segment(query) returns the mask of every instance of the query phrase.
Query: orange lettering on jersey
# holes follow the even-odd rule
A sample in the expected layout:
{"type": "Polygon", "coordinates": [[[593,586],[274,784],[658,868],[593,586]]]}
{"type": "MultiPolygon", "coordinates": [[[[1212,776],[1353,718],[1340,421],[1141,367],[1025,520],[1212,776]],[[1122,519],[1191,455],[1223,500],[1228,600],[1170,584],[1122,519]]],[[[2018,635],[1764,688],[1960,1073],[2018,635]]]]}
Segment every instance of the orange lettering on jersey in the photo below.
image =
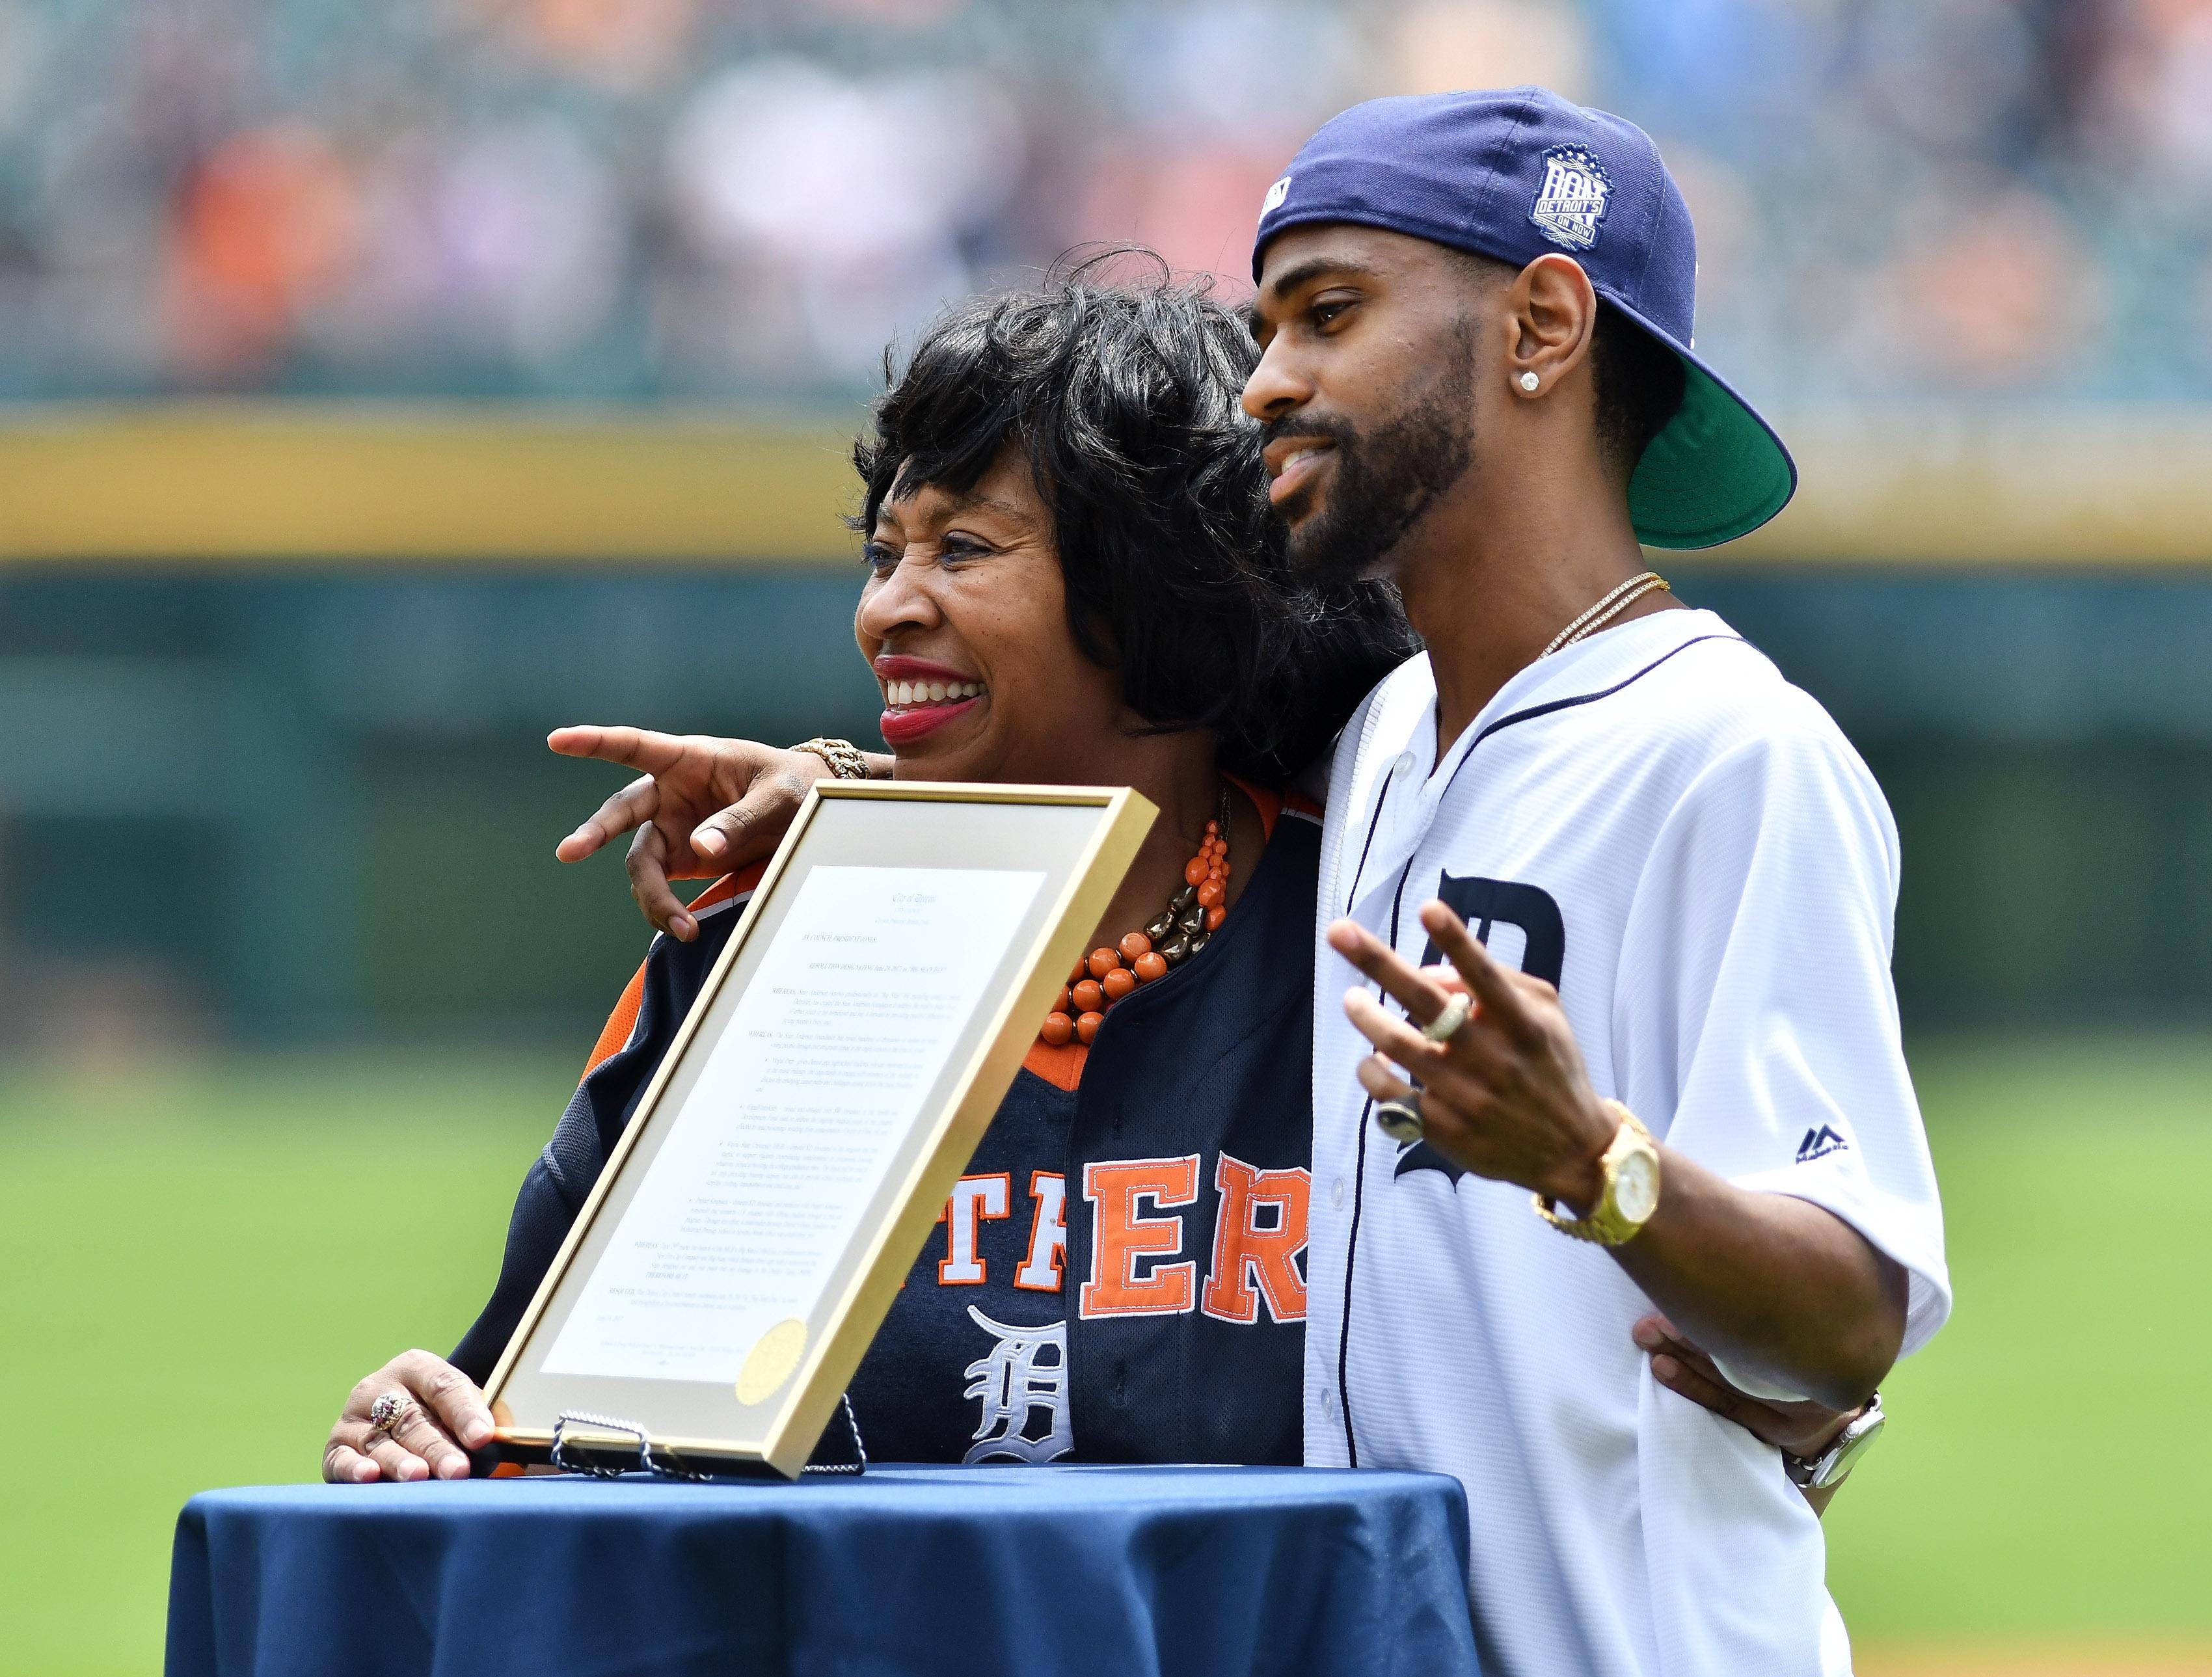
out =
{"type": "Polygon", "coordinates": [[[938,1279],[940,1285],[983,1285],[987,1279],[987,1264],[976,1249],[979,1220],[1004,1218],[1010,1213],[1010,1175],[1002,1173],[960,1178],[951,1197],[943,1219],[947,1224],[946,1255],[938,1267],[938,1279]]]}
{"type": "Polygon", "coordinates": [[[1139,1216],[1137,1202],[1149,1198],[1157,1210],[1191,1204],[1199,1192],[1199,1156],[1090,1163],[1084,1169],[1084,1197],[1094,1206],[1091,1273],[1080,1288],[1079,1311],[1084,1317],[1183,1313],[1194,1308],[1196,1262],[1157,1263],[1147,1273],[1138,1274],[1139,1262],[1178,1253],[1184,1244],[1182,1216],[1139,1216]]]}
{"type": "Polygon", "coordinates": [[[1018,1289],[1057,1292],[1061,1290],[1066,1236],[1064,1212],[1064,1177],[1060,1173],[1034,1170],[1030,1190],[1036,1206],[1027,1258],[1017,1272],[1013,1284],[1018,1289]]]}
{"type": "Polygon", "coordinates": [[[1215,1182],[1220,1198],[1211,1267],[1201,1304],[1204,1313],[1224,1321],[1249,1325],[1257,1322],[1259,1299],[1264,1296],[1272,1319],[1279,1324],[1306,1319],[1306,1285],[1294,1261],[1307,1244],[1310,1174],[1303,1168],[1260,1170],[1224,1153],[1218,1157],[1215,1182]]]}

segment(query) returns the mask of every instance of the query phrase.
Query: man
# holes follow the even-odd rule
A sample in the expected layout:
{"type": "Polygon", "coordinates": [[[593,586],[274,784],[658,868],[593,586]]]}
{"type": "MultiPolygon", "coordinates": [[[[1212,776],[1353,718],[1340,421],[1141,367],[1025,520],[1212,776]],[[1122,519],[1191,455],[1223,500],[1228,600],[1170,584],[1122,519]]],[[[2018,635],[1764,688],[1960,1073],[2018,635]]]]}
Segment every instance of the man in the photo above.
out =
{"type": "MultiPolygon", "coordinates": [[[[1872,778],[1823,711],[1712,614],[1680,609],[1644,567],[1641,546],[1705,546],[1757,528],[1789,500],[1795,471],[1772,433],[1691,351],[1695,252],[1688,213],[1650,140],[1630,125],[1530,88],[1370,102],[1325,126],[1267,196],[1255,254],[1261,362],[1247,389],[1293,560],[1312,576],[1389,575],[1429,647],[1368,698],[1338,745],[1323,837],[1305,1385],[1309,1461],[1448,1470],[1469,1490],[1472,1608],[1486,1663],[1504,1673],[1847,1673],[1817,1524],[1776,1450],[1714,1416],[1725,1412],[1786,1445],[1793,1401],[1850,1411],[1948,1314],[1939,1205],[1899,1040],[1888,961],[1897,878],[1895,828],[1872,778]]],[[[562,846],[570,858],[643,821],[632,875],[647,914],[681,938],[692,929],[661,873],[712,871],[757,844],[799,787],[788,757],[591,729],[556,742],[651,771],[562,846]]]]}
{"type": "Polygon", "coordinates": [[[1950,1302],[1935,1181],[1902,1053],[1888,965],[1897,877],[1896,831],[1877,787],[1831,719],[1712,613],[1680,609],[1645,568],[1640,546],[1704,546],[1756,528],[1788,501],[1795,471],[1772,433],[1691,353],[1694,246],[1688,212],[1650,139],[1630,124],[1529,88],[1370,102],[1324,126],[1269,193],[1254,254],[1261,361],[1248,386],[1294,563],[1310,576],[1389,575],[1428,649],[1370,695],[1338,745],[1323,839],[1306,1403],[1308,1461],[1449,1470],[1467,1485],[1473,1523],[1471,1599],[1486,1663],[1504,1673],[1847,1673],[1850,1651],[1824,1584],[1820,1530],[1771,1450],[1656,1388],[1629,1334],[1653,1303],[1753,1393],[1851,1408],[1943,1322],[1950,1302]]]}

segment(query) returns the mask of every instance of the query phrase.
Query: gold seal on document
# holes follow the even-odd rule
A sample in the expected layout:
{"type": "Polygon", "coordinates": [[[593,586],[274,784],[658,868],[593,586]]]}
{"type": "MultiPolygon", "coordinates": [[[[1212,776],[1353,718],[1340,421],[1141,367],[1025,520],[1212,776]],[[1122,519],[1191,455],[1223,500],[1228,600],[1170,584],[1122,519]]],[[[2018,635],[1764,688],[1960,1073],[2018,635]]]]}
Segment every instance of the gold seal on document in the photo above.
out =
{"type": "Polygon", "coordinates": [[[735,1394],[742,1404],[755,1405],[769,1398],[787,1381],[798,1365],[808,1339],[805,1322],[793,1317],[768,1328],[748,1352],[735,1386],[735,1394]]]}

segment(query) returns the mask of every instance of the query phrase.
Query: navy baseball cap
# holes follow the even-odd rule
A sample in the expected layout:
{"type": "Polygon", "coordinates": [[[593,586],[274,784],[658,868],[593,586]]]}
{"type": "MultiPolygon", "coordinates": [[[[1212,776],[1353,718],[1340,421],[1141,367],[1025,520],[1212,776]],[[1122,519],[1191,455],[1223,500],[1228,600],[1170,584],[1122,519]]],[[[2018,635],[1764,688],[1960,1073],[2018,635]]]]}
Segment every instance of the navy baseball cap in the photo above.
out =
{"type": "Polygon", "coordinates": [[[1797,471],[1787,448],[1757,411],[1693,353],[1696,240],[1687,207],[1650,137],[1624,118],[1575,105],[1540,87],[1372,100],[1339,114],[1314,136],[1266,196],[1253,253],[1255,282],[1267,243],[1287,228],[1309,223],[1352,222],[1392,230],[1522,267],[1546,252],[1562,252],[1581,263],[1598,295],[1679,356],[1686,376],[1681,408],[1644,453],[1629,485],[1629,506],[1638,539],[1655,548],[1708,547],[1747,534],[1775,516],[1795,493],[1797,471]]]}

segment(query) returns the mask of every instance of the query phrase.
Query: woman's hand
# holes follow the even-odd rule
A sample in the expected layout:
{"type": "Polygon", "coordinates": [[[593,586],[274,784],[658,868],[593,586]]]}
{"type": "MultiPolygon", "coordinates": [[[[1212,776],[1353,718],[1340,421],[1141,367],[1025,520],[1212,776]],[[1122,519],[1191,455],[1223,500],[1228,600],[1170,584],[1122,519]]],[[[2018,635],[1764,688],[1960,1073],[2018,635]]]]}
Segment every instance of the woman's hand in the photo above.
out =
{"type": "MultiPolygon", "coordinates": [[[[1666,1388],[1751,1432],[1763,1441],[1801,1459],[1811,1459],[1824,1451],[1861,1411],[1837,1411],[1812,1401],[1780,1402],[1753,1398],[1729,1383],[1708,1353],[1682,1335],[1665,1316],[1653,1313],[1639,1319],[1631,1330],[1636,1344],[1650,1357],[1654,1377],[1666,1388]]],[[[1823,1490],[1803,1492],[1817,1514],[1821,1512],[1841,1484],[1823,1490]]]]}
{"type": "Polygon", "coordinates": [[[822,757],[746,741],[586,726],[557,729],[547,738],[550,748],[561,754],[617,763],[644,771],[556,847],[562,862],[580,861],[623,833],[637,830],[626,860],[634,898],[650,925],[684,942],[696,937],[696,924],[670,887],[671,879],[715,877],[773,852],[813,782],[831,774],[822,757]]]}
{"type": "Polygon", "coordinates": [[[396,1481],[466,1478],[471,1470],[466,1452],[490,1443],[495,1422],[477,1386],[444,1358],[419,1349],[404,1352],[360,1382],[353,1390],[329,1437],[322,1463],[324,1480],[333,1483],[368,1483],[382,1479],[396,1481]],[[388,1393],[401,1400],[398,1417],[388,1428],[380,1428],[371,1418],[373,1405],[388,1393]]]}

